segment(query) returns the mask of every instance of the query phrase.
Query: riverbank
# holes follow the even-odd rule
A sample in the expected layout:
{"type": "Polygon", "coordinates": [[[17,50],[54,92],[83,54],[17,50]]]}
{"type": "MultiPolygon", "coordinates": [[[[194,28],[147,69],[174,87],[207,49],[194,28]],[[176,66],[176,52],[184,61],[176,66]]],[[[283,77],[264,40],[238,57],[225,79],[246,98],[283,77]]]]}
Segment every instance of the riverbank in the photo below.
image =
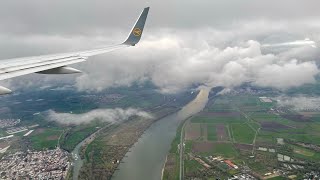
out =
{"type": "Polygon", "coordinates": [[[179,151],[179,148],[178,148],[181,143],[182,134],[184,125],[191,117],[189,117],[180,123],[178,129],[177,127],[176,135],[171,144],[171,147],[166,157],[163,168],[161,178],[161,180],[164,179],[179,179],[180,169],[181,171],[180,165],[181,159],[179,151]]]}
{"type": "Polygon", "coordinates": [[[139,140],[129,151],[125,156],[122,163],[118,166],[119,170],[115,172],[112,178],[114,180],[130,179],[149,180],[159,180],[162,174],[162,170],[168,153],[170,149],[172,140],[174,139],[178,127],[181,122],[194,114],[195,114],[202,110],[205,106],[207,102],[210,89],[202,89],[194,100],[189,103],[185,106],[179,111],[162,119],[151,125],[151,127],[147,129],[143,135],[139,140]]]}
{"type": "Polygon", "coordinates": [[[83,148],[92,142],[101,131],[108,129],[114,124],[112,122],[104,127],[99,129],[95,132],[89,136],[77,145],[74,150],[73,150],[71,154],[74,161],[73,160],[72,178],[73,180],[77,180],[79,175],[80,170],[83,164],[83,159],[84,159],[82,154],[81,151],[83,151],[83,148]]]}
{"type": "Polygon", "coordinates": [[[125,123],[120,124],[116,127],[112,129],[108,129],[107,131],[101,131],[95,139],[90,143],[86,147],[84,152],[85,162],[82,169],[81,168],[79,179],[94,179],[111,178],[112,175],[116,170],[121,161],[132,146],[136,145],[135,144],[144,132],[147,129],[154,123],[166,116],[173,113],[177,112],[180,108],[166,107],[161,109],[160,109],[153,113],[156,118],[154,119],[146,119],[137,117],[125,123]]]}

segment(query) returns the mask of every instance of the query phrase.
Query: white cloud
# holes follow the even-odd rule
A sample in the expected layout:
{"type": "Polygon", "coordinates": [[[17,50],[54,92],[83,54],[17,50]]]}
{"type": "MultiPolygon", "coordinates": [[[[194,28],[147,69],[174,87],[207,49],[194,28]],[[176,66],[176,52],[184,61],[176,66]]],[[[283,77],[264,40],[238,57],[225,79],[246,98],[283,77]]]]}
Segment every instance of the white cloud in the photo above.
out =
{"type": "Polygon", "coordinates": [[[55,121],[61,124],[69,125],[70,124],[86,124],[92,122],[90,121],[99,120],[105,122],[119,122],[127,120],[131,117],[134,116],[139,116],[145,118],[149,118],[147,119],[154,118],[149,113],[135,109],[131,108],[127,109],[115,108],[117,109],[101,109],[93,110],[89,112],[81,114],[59,113],[49,109],[47,119],[50,121],[55,121]]]}
{"type": "Polygon", "coordinates": [[[299,96],[293,97],[288,97],[284,96],[278,97],[276,98],[279,106],[291,107],[295,110],[299,111],[310,110],[319,110],[320,108],[320,97],[311,97],[300,95],[299,96]]]}
{"type": "MultiPolygon", "coordinates": [[[[59,83],[74,84],[79,91],[100,91],[107,88],[121,86],[129,86],[136,82],[152,81],[163,93],[173,93],[195,85],[222,86],[229,88],[240,85],[245,82],[251,82],[256,85],[284,89],[314,82],[314,76],[320,72],[317,66],[320,54],[319,49],[302,47],[284,50],[283,52],[265,52],[261,46],[260,42],[275,34],[286,34],[289,30],[293,37],[314,37],[318,30],[317,21],[294,21],[290,23],[284,21],[258,20],[245,20],[223,28],[204,27],[192,29],[179,29],[178,33],[170,28],[163,28],[156,30],[148,27],[140,44],[135,47],[119,50],[109,54],[93,57],[86,62],[72,66],[84,71],[84,74],[68,76],[34,75],[16,79],[10,83],[14,90],[21,87],[28,88],[59,83]]],[[[119,32],[116,36],[102,38],[101,33],[96,36],[81,36],[81,38],[74,37],[70,39],[62,37],[56,38],[48,36],[49,43],[44,41],[45,37],[37,38],[26,38],[27,44],[34,41],[35,49],[40,49],[53,46],[54,51],[69,46],[79,50],[94,46],[100,42],[110,42],[110,38],[115,39],[123,39],[119,32]],[[57,47],[57,44],[65,44],[69,45],[57,47]]],[[[19,38],[12,41],[17,44],[19,38]]],[[[273,38],[274,42],[280,39],[273,38]]]]}
{"type": "Polygon", "coordinates": [[[237,46],[221,48],[210,46],[208,41],[203,37],[210,36],[209,34],[204,34],[193,41],[200,46],[189,44],[187,38],[178,35],[167,37],[160,36],[156,39],[152,38],[148,38],[141,43],[138,48],[134,48],[125,50],[104,56],[103,60],[94,61],[85,64],[87,73],[77,78],[76,85],[80,90],[99,90],[110,87],[117,86],[130,86],[133,82],[140,81],[151,80],[163,93],[172,93],[190,87],[195,84],[201,84],[209,86],[222,86],[230,88],[237,86],[249,81],[256,85],[284,89],[301,85],[307,83],[312,83],[315,81],[314,76],[320,72],[314,61],[300,62],[294,59],[283,59],[276,54],[263,54],[261,51],[261,46],[259,42],[251,40],[237,46]]]}
{"type": "Polygon", "coordinates": [[[274,87],[279,89],[283,89],[291,87],[295,87],[300,86],[307,83],[315,83],[315,78],[313,77],[319,73],[319,69],[318,68],[314,62],[307,62],[299,63],[295,60],[291,60],[293,61],[287,62],[288,63],[282,65],[280,64],[271,64],[266,66],[258,72],[256,81],[255,82],[256,85],[267,87],[274,87]]]}

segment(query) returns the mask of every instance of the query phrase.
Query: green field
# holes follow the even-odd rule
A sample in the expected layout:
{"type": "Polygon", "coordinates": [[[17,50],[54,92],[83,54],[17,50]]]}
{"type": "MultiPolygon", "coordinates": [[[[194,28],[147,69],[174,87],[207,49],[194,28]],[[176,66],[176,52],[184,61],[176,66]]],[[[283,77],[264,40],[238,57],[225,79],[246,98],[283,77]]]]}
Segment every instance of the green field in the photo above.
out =
{"type": "Polygon", "coordinates": [[[57,147],[59,137],[63,131],[63,130],[56,128],[47,128],[45,129],[41,129],[33,133],[29,136],[32,146],[33,149],[37,150],[48,149],[52,149],[56,147],[57,147]]]}
{"type": "Polygon", "coordinates": [[[195,123],[204,123],[208,124],[211,123],[237,123],[246,121],[246,120],[243,116],[235,117],[224,117],[220,116],[208,117],[196,116],[190,120],[192,121],[190,122],[195,123]]]}
{"type": "Polygon", "coordinates": [[[208,110],[211,112],[232,112],[236,110],[237,109],[234,109],[231,105],[217,104],[213,104],[208,110]]]}
{"type": "Polygon", "coordinates": [[[105,143],[101,137],[100,138],[96,138],[93,142],[88,145],[85,151],[85,155],[84,156],[87,163],[91,163],[93,162],[98,164],[102,164],[104,163],[102,157],[100,156],[101,154],[101,152],[105,151],[109,148],[105,146],[105,143]]]}
{"type": "Polygon", "coordinates": [[[166,169],[164,169],[163,174],[163,180],[166,180],[179,179],[179,169],[176,167],[178,163],[177,162],[176,156],[173,154],[169,153],[167,157],[167,162],[169,161],[170,163],[166,165],[166,169]]]}
{"type": "Polygon", "coordinates": [[[0,137],[5,136],[9,135],[5,132],[5,130],[4,129],[0,129],[0,137]]]}
{"type": "Polygon", "coordinates": [[[97,127],[105,126],[103,123],[96,121],[86,125],[78,125],[72,128],[66,132],[62,138],[61,137],[60,144],[61,148],[62,148],[70,152],[75,148],[77,144],[78,144],[87,137],[99,129],[97,127]]]}
{"type": "Polygon", "coordinates": [[[320,137],[316,135],[311,135],[307,133],[299,134],[290,133],[282,132],[274,132],[264,131],[260,131],[258,137],[262,136],[268,139],[282,138],[290,140],[295,141],[320,145],[320,137]]]}
{"type": "Polygon", "coordinates": [[[271,120],[275,120],[279,118],[279,116],[277,115],[265,112],[254,112],[250,114],[250,117],[258,121],[262,120],[266,121],[271,120]]]}
{"type": "Polygon", "coordinates": [[[233,136],[236,142],[240,143],[251,144],[253,143],[254,135],[255,137],[255,133],[247,124],[243,124],[233,123],[235,124],[230,124],[231,129],[232,127],[233,136]]]}
{"type": "Polygon", "coordinates": [[[208,124],[207,127],[207,139],[210,141],[215,141],[217,140],[216,127],[214,124],[208,124]]]}
{"type": "Polygon", "coordinates": [[[292,146],[294,150],[294,154],[295,153],[305,156],[311,157],[315,155],[315,152],[311,150],[301,147],[297,146],[292,146]]]}
{"type": "Polygon", "coordinates": [[[280,176],[276,176],[278,177],[274,177],[267,180],[287,180],[287,178],[280,176]]]}
{"type": "Polygon", "coordinates": [[[258,161],[249,161],[248,163],[249,167],[253,169],[255,172],[260,172],[258,173],[264,174],[268,172],[267,166],[268,165],[258,161]]]}
{"type": "Polygon", "coordinates": [[[229,158],[233,158],[237,156],[238,154],[234,147],[231,143],[218,143],[216,144],[215,144],[213,149],[211,153],[216,154],[214,155],[218,155],[229,158]]]}
{"type": "Polygon", "coordinates": [[[203,167],[200,163],[195,160],[185,160],[184,163],[185,172],[188,173],[190,173],[198,171],[198,170],[203,168],[203,167]]]}
{"type": "Polygon", "coordinates": [[[315,161],[320,161],[320,153],[314,151],[310,149],[305,148],[300,146],[293,145],[289,145],[293,148],[294,157],[301,159],[303,159],[315,161]]]}
{"type": "Polygon", "coordinates": [[[222,156],[228,158],[233,158],[238,156],[238,153],[234,147],[232,143],[214,143],[213,148],[212,147],[209,151],[205,152],[198,153],[199,155],[204,156],[222,156]]]}
{"type": "MultiPolygon", "coordinates": [[[[315,112],[304,111],[306,118],[299,119],[300,112],[283,107],[279,108],[276,100],[271,103],[260,102],[259,96],[271,97],[263,94],[261,95],[222,95],[217,97],[208,103],[204,111],[193,117],[189,122],[197,124],[201,127],[202,137],[204,134],[206,138],[189,138],[186,142],[185,155],[185,164],[187,171],[196,174],[202,174],[199,168],[200,164],[195,161],[190,161],[188,154],[192,154],[203,159],[209,156],[222,156],[223,158],[230,159],[237,164],[243,164],[249,167],[256,173],[262,175],[278,167],[279,163],[276,157],[276,153],[255,151],[255,149],[246,150],[247,146],[234,143],[247,144],[253,144],[254,139],[256,147],[260,146],[275,149],[277,152],[286,154],[296,160],[302,160],[311,163],[320,162],[320,153],[310,149],[295,145],[297,142],[309,144],[320,145],[320,115],[315,112]],[[230,140],[228,143],[218,143],[217,130],[217,124],[224,124],[230,140]],[[284,138],[284,145],[277,144],[276,138],[284,138]],[[206,133],[203,134],[203,127],[206,127],[206,133]],[[253,152],[255,157],[250,157],[253,152]]],[[[281,176],[273,179],[284,179],[281,176]]],[[[227,175],[233,175],[229,171],[227,175]]],[[[195,128],[192,132],[195,134],[195,128]]]]}
{"type": "Polygon", "coordinates": [[[239,107],[240,106],[256,106],[260,104],[260,101],[258,97],[249,95],[228,95],[230,96],[225,96],[230,99],[230,100],[234,105],[239,107]]]}
{"type": "Polygon", "coordinates": [[[253,122],[248,122],[247,124],[252,128],[256,130],[257,131],[260,127],[261,129],[261,125],[259,123],[253,122]]]}

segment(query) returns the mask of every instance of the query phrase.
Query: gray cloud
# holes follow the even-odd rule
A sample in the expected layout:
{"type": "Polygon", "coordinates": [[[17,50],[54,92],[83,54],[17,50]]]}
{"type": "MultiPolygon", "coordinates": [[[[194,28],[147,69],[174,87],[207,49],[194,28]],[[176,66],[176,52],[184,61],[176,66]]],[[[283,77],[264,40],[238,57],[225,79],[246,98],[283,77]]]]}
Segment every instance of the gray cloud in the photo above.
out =
{"type": "Polygon", "coordinates": [[[249,81],[257,85],[284,89],[302,85],[306,83],[312,83],[315,81],[314,76],[318,74],[319,70],[314,61],[300,62],[294,59],[281,59],[281,57],[275,54],[263,54],[261,51],[261,45],[256,41],[252,41],[244,42],[239,46],[220,48],[210,46],[207,41],[200,37],[191,44],[183,37],[178,36],[168,37],[157,36],[160,38],[146,40],[137,48],[125,50],[125,53],[116,52],[111,56],[117,60],[109,60],[107,58],[86,64],[87,73],[77,78],[76,85],[80,90],[99,90],[114,86],[129,85],[136,81],[150,80],[164,92],[169,93],[175,92],[189,87],[194,84],[203,84],[209,86],[218,86],[233,87],[249,81]]]}
{"type": "Polygon", "coordinates": [[[29,0],[25,3],[18,0],[3,0],[0,9],[1,31],[19,34],[31,33],[30,34],[40,33],[45,34],[94,34],[103,32],[107,32],[106,29],[115,27],[122,29],[127,27],[135,17],[137,11],[149,4],[152,8],[150,25],[157,28],[161,27],[188,28],[212,26],[220,26],[225,27],[230,24],[243,20],[269,19],[278,20],[288,20],[292,21],[310,19],[317,19],[320,15],[318,8],[320,4],[319,0],[308,0],[307,2],[299,0],[283,0],[279,1],[275,0],[262,1],[250,0],[231,0],[227,1],[221,0],[203,0],[199,1],[191,0],[175,0],[177,1],[164,0],[160,1],[150,0],[147,4],[145,0],[135,0],[134,2],[126,0],[111,1],[109,0],[95,0],[89,1],[67,0],[69,1],[59,0],[52,1],[46,0],[29,0]]]}
{"type": "Polygon", "coordinates": [[[300,96],[292,97],[283,96],[275,98],[277,101],[278,106],[290,107],[298,111],[303,111],[307,110],[308,111],[313,110],[315,111],[320,109],[320,98],[318,97],[310,97],[302,95],[298,95],[300,96]]]}
{"type": "Polygon", "coordinates": [[[139,116],[145,118],[149,118],[147,119],[154,118],[149,113],[135,109],[130,108],[128,109],[123,109],[118,108],[114,109],[101,109],[93,110],[89,112],[81,114],[59,113],[49,109],[48,113],[47,120],[52,121],[58,122],[58,123],[66,125],[75,124],[86,124],[91,122],[95,120],[99,120],[105,122],[110,122],[115,123],[127,120],[131,117],[134,116],[139,116]]]}
{"type": "MultiPolygon", "coordinates": [[[[288,39],[292,40],[301,39],[308,37],[320,43],[319,28],[319,0],[310,0],[306,3],[299,0],[267,1],[244,0],[218,1],[205,0],[201,1],[183,0],[173,1],[165,0],[163,1],[153,1],[149,3],[152,7],[143,40],[136,48],[125,49],[110,54],[94,57],[85,63],[74,65],[84,71],[84,75],[60,76],[31,75],[10,80],[8,86],[17,89],[24,87],[40,87],[48,84],[65,83],[72,84],[80,90],[101,90],[109,87],[120,86],[130,86],[133,82],[151,80],[162,92],[171,93],[189,87],[194,84],[202,84],[210,86],[220,85],[231,88],[245,82],[249,81],[256,85],[272,87],[283,89],[314,82],[314,77],[319,71],[317,64],[320,56],[319,49],[304,47],[292,48],[281,51],[264,51],[260,44],[267,42],[280,43],[288,39]]],[[[145,1],[140,0],[133,3],[126,0],[120,0],[116,2],[98,0],[88,1],[47,1],[31,0],[27,2],[23,2],[16,0],[5,0],[0,8],[0,58],[4,58],[51,53],[74,51],[119,42],[125,38],[127,33],[139,12],[145,5],[145,1]]]]}

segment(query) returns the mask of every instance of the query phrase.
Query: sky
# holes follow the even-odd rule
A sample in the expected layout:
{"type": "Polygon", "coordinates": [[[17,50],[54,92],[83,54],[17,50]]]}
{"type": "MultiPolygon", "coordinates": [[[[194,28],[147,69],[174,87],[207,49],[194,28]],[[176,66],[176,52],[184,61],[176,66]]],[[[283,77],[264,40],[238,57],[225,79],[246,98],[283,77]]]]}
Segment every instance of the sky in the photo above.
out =
{"type": "Polygon", "coordinates": [[[285,48],[264,48],[263,44],[281,43],[309,38],[316,42],[320,42],[320,0],[303,1],[299,0],[227,0],[160,0],[152,0],[148,2],[144,0],[119,0],[115,1],[107,0],[57,0],[53,1],[45,0],[2,0],[0,8],[0,59],[84,50],[106,46],[121,42],[126,38],[128,33],[139,14],[145,6],[151,6],[150,12],[142,40],[136,47],[119,50],[111,53],[90,58],[88,62],[72,65],[85,73],[78,75],[29,75],[2,82],[0,84],[15,90],[26,88],[40,88],[48,85],[63,84],[70,84],[80,91],[99,91],[112,87],[129,86],[135,83],[150,81],[154,83],[162,93],[175,93],[197,85],[205,85],[210,87],[221,86],[232,88],[246,82],[250,82],[254,85],[264,87],[270,87],[282,90],[315,82],[315,76],[319,74],[320,54],[319,49],[308,46],[304,46],[285,48]]]}

